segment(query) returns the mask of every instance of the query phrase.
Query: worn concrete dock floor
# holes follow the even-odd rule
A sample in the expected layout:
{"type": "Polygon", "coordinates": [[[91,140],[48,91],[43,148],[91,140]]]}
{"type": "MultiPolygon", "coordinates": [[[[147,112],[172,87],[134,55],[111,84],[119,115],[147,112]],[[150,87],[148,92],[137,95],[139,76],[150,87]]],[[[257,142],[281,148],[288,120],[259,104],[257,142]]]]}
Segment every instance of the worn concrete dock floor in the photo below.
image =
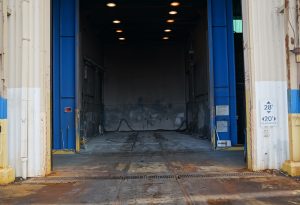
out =
{"type": "Polygon", "coordinates": [[[246,170],[242,151],[211,151],[209,142],[189,135],[172,132],[142,132],[138,133],[111,133],[95,138],[88,143],[86,149],[79,154],[73,155],[53,155],[53,161],[54,169],[52,175],[44,178],[36,178],[6,186],[0,187],[0,204],[78,204],[82,203],[91,204],[206,204],[210,205],[221,204],[247,204],[251,205],[276,204],[300,204],[300,184],[297,180],[268,172],[253,173],[246,170]]]}

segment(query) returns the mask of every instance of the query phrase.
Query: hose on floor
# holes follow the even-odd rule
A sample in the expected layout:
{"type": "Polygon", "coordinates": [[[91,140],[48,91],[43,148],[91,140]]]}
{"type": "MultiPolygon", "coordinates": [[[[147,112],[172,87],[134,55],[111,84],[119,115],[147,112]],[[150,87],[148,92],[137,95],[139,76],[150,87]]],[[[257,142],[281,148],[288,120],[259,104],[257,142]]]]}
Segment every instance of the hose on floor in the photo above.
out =
{"type": "Polygon", "coordinates": [[[120,132],[120,129],[123,123],[125,123],[125,124],[129,129],[130,131],[137,132],[137,131],[133,129],[127,120],[123,118],[123,119],[120,120],[117,127],[113,132],[120,132]]]}

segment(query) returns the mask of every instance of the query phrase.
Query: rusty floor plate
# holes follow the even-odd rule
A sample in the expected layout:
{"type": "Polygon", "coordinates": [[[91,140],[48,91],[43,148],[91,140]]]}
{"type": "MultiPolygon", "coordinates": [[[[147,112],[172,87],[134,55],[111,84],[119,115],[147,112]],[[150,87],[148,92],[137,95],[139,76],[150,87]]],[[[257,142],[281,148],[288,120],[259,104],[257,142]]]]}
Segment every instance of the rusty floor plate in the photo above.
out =
{"type": "Polygon", "coordinates": [[[50,184],[69,183],[73,183],[82,181],[93,180],[166,180],[194,178],[206,180],[204,179],[231,179],[244,178],[273,177],[275,176],[265,172],[244,172],[240,173],[236,172],[234,173],[229,173],[221,174],[223,173],[213,174],[208,174],[192,173],[188,174],[170,175],[135,175],[113,176],[94,176],[88,177],[90,176],[78,177],[56,177],[36,178],[32,178],[28,180],[19,183],[28,184],[50,184]]]}

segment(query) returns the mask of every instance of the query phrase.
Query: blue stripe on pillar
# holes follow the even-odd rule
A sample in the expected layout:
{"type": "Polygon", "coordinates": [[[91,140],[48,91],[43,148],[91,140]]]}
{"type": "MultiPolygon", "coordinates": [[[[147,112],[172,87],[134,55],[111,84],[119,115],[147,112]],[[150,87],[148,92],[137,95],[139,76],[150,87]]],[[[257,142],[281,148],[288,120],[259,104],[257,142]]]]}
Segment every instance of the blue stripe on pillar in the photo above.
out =
{"type": "Polygon", "coordinates": [[[0,97],[0,119],[7,119],[7,99],[6,99],[2,97],[0,97]]]}
{"type": "Polygon", "coordinates": [[[300,114],[300,90],[296,89],[292,89],[288,90],[288,94],[289,110],[289,114],[300,114]]]}

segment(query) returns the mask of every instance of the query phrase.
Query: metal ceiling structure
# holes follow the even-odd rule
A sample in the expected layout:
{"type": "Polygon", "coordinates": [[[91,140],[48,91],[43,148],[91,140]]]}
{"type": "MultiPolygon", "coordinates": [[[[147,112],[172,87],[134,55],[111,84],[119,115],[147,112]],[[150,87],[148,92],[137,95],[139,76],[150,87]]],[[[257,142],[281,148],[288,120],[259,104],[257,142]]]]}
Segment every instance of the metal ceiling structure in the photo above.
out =
{"type": "MultiPolygon", "coordinates": [[[[143,1],[133,0],[129,1],[121,0],[115,1],[117,7],[111,8],[106,6],[107,1],[88,0],[90,1],[80,1],[81,17],[88,21],[99,37],[106,39],[105,41],[113,41],[118,39],[115,30],[117,29],[121,29],[125,32],[122,35],[129,41],[143,40],[160,41],[164,35],[164,29],[172,29],[172,32],[168,34],[171,40],[184,40],[188,36],[190,31],[196,24],[201,12],[206,10],[206,1],[202,0],[182,1],[179,7],[174,7],[170,6],[171,0],[147,0],[143,1]],[[170,15],[168,12],[172,10],[178,11],[178,15],[170,15]],[[120,20],[121,24],[113,24],[112,21],[117,19],[120,20]],[[175,23],[167,23],[167,19],[174,19],[175,23]]],[[[85,30],[90,28],[84,27],[85,30]]]]}

